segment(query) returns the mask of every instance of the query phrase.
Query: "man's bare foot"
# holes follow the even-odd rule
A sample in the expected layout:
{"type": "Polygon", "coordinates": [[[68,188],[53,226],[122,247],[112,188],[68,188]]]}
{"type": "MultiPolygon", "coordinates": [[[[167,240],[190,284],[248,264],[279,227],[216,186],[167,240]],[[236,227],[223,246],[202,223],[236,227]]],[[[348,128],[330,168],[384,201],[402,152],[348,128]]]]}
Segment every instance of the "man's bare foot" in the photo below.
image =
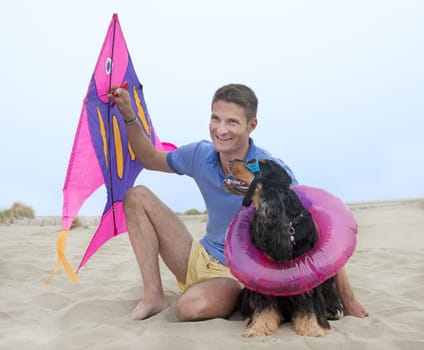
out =
{"type": "Polygon", "coordinates": [[[356,297],[355,297],[348,301],[347,302],[343,302],[344,311],[344,315],[348,315],[356,317],[361,318],[367,317],[369,314],[367,310],[366,309],[356,297]]]}
{"type": "Polygon", "coordinates": [[[169,303],[165,295],[163,297],[153,302],[148,302],[145,298],[141,299],[135,308],[129,316],[130,320],[142,320],[159,313],[169,307],[169,303]]]}

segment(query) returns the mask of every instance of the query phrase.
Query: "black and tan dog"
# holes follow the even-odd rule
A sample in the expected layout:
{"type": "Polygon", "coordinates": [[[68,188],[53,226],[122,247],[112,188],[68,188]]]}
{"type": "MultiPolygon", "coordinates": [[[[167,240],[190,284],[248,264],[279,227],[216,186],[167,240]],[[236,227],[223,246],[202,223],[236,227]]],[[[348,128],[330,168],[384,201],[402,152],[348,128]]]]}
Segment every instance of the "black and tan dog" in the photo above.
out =
{"type": "MultiPolygon", "coordinates": [[[[247,206],[253,201],[256,210],[250,225],[251,240],[256,247],[272,259],[278,262],[283,262],[300,256],[312,248],[317,240],[317,233],[315,225],[310,213],[306,210],[295,192],[290,189],[291,178],[283,168],[271,160],[262,160],[245,165],[242,160],[231,160],[228,166],[234,178],[229,178],[224,181],[224,185],[229,192],[244,196],[243,205],[247,206]],[[253,174],[249,169],[254,164],[253,174]]],[[[244,317],[249,317],[247,329],[243,335],[247,337],[269,335],[276,331],[280,323],[286,321],[292,321],[295,332],[304,336],[322,336],[330,327],[328,320],[338,319],[344,310],[334,282],[334,278],[330,278],[314,289],[294,296],[276,296],[264,295],[245,288],[241,291],[240,302],[240,308],[244,317]]]]}

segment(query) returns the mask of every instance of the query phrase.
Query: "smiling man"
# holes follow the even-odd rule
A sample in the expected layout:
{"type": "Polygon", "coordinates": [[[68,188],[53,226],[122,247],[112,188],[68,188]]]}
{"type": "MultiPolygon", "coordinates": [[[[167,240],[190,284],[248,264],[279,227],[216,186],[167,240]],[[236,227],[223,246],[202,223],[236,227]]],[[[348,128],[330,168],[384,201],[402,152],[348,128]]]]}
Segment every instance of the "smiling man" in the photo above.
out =
{"type": "MultiPolygon", "coordinates": [[[[254,92],[247,86],[240,84],[229,84],[218,89],[213,97],[209,127],[211,141],[201,141],[185,145],[172,152],[158,152],[142,131],[138,120],[132,108],[128,92],[115,86],[109,98],[116,104],[124,118],[129,141],[138,159],[146,169],[175,173],[192,177],[198,186],[204,200],[208,213],[208,221],[204,237],[199,241],[194,240],[190,233],[178,217],[153,193],[146,186],[136,186],[126,193],[124,204],[129,236],[140,270],[144,287],[144,295],[131,314],[131,319],[144,319],[162,311],[169,306],[162,285],[158,259],[159,255],[175,276],[182,293],[176,304],[176,311],[179,319],[189,321],[229,316],[236,306],[241,286],[231,274],[224,258],[224,239],[229,224],[242,205],[240,196],[227,192],[221,183],[229,174],[227,163],[232,159],[241,159],[247,162],[252,159],[271,159],[283,166],[292,178],[294,184],[297,183],[289,167],[266,151],[256,146],[249,134],[257,127],[257,111],[258,101],[254,92]]],[[[340,273],[340,290],[342,299],[347,307],[345,313],[361,317],[366,316],[367,312],[354,295],[343,269],[340,273]]]]}

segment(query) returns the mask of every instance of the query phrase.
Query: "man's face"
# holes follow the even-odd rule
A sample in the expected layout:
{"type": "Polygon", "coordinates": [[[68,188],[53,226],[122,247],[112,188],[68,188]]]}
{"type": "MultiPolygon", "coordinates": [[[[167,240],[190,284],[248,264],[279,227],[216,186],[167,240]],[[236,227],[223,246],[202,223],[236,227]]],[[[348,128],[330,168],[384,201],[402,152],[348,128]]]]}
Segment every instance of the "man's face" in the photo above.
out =
{"type": "Polygon", "coordinates": [[[226,155],[236,157],[241,152],[245,151],[248,146],[248,143],[250,132],[254,130],[257,122],[255,118],[248,123],[245,113],[244,108],[232,102],[217,101],[213,104],[212,109],[211,118],[209,126],[210,136],[216,151],[226,155]]]}

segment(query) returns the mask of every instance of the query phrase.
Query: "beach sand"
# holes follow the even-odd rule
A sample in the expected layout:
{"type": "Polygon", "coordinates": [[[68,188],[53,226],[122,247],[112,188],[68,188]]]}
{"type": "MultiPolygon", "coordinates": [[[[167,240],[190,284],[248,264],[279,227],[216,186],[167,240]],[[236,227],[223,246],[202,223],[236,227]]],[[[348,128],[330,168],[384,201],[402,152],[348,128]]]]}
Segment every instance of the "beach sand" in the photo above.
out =
{"type": "MultiPolygon", "coordinates": [[[[331,321],[331,330],[323,337],[313,338],[296,335],[288,322],[283,324],[273,336],[248,339],[240,337],[247,323],[236,313],[230,320],[218,319],[199,322],[177,322],[174,306],[179,292],[172,274],[162,265],[163,284],[171,304],[170,308],[144,321],[131,321],[126,318],[143,293],[140,275],[126,233],[116,237],[101,248],[80,272],[80,282],[76,284],[70,282],[62,269],[46,287],[43,282],[53,269],[56,257],[55,241],[60,230],[60,226],[35,223],[24,223],[0,226],[0,349],[172,349],[268,349],[386,349],[424,349],[424,199],[359,203],[349,205],[359,225],[357,249],[347,264],[347,271],[355,292],[370,313],[369,317],[362,319],[346,316],[338,321],[331,321]]],[[[68,238],[67,257],[74,266],[78,264],[96,227],[91,226],[72,230],[68,238]]],[[[204,234],[205,216],[192,216],[184,219],[195,238],[204,234]]]]}

